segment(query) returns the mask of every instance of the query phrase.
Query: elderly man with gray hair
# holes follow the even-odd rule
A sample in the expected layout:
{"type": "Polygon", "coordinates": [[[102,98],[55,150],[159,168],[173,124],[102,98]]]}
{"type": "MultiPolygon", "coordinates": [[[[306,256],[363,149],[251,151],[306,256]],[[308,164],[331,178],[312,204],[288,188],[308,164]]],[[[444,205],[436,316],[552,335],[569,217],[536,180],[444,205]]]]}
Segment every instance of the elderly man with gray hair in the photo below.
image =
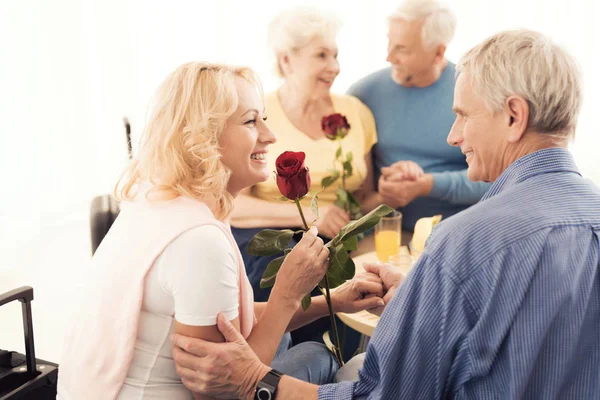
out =
{"type": "Polygon", "coordinates": [[[480,203],[440,223],[433,232],[420,259],[402,284],[389,266],[366,266],[380,275],[388,291],[395,291],[372,337],[358,381],[316,386],[285,376],[271,380],[276,373],[259,362],[239,333],[222,317],[218,326],[229,343],[214,344],[175,336],[174,357],[188,387],[217,397],[251,398],[269,383],[268,392],[278,399],[437,399],[441,398],[476,399],[597,399],[600,392],[600,190],[581,176],[566,145],[575,132],[581,101],[581,82],[575,61],[560,47],[541,34],[526,30],[500,32],[469,51],[456,66],[460,73],[455,89],[454,110],[457,115],[447,141],[465,153],[470,180],[494,182],[480,203]]]}
{"type": "Polygon", "coordinates": [[[436,0],[404,0],[388,19],[388,36],[387,60],[391,66],[375,72],[360,80],[349,89],[349,94],[355,96],[368,106],[374,117],[378,134],[378,141],[371,150],[378,193],[382,203],[392,206],[403,213],[402,224],[405,231],[412,232],[417,219],[440,214],[447,218],[478,202],[490,186],[483,182],[471,182],[467,176],[467,163],[458,148],[449,147],[445,140],[455,117],[452,111],[453,94],[456,80],[455,65],[446,58],[446,50],[454,36],[457,21],[454,12],[443,2],[436,0]]]}

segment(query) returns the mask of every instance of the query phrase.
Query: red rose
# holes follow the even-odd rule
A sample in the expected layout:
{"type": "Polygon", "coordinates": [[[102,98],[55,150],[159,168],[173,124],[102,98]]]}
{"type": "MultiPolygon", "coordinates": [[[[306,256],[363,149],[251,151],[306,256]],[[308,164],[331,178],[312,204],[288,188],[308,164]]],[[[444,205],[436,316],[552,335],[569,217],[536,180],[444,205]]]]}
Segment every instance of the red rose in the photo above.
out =
{"type": "Polygon", "coordinates": [[[304,166],[305,152],[299,152],[285,151],[276,159],[276,180],[278,188],[282,195],[291,200],[304,197],[308,193],[311,183],[310,175],[308,169],[304,166]]]}
{"type": "Polygon", "coordinates": [[[335,140],[338,138],[344,138],[348,133],[350,126],[345,116],[341,114],[337,113],[323,117],[321,123],[322,129],[325,133],[327,138],[331,140],[335,140]]]}

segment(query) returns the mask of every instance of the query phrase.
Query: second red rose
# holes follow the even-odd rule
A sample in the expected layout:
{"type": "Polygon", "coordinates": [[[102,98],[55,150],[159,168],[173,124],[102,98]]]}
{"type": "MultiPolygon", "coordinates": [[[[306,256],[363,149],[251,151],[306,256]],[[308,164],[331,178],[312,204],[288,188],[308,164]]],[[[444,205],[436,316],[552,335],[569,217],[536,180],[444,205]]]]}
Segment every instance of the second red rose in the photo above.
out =
{"type": "Polygon", "coordinates": [[[322,129],[325,133],[327,138],[331,140],[335,140],[339,137],[340,138],[344,138],[347,134],[350,128],[350,126],[345,116],[341,114],[337,113],[323,117],[321,123],[322,129]]]}

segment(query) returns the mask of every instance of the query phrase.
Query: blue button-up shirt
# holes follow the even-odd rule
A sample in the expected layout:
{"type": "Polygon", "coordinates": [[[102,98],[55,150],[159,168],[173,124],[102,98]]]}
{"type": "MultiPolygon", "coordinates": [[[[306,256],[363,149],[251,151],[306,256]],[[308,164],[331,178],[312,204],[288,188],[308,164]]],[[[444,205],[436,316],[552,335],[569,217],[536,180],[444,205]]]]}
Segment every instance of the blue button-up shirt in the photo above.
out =
{"type": "Polygon", "coordinates": [[[368,346],[364,364],[357,381],[322,386],[319,390],[319,399],[433,399],[446,398],[469,399],[600,399],[600,275],[599,252],[600,220],[600,189],[580,176],[568,150],[554,148],[539,151],[521,158],[508,167],[491,187],[480,203],[440,223],[431,235],[424,253],[386,308],[368,346]]]}

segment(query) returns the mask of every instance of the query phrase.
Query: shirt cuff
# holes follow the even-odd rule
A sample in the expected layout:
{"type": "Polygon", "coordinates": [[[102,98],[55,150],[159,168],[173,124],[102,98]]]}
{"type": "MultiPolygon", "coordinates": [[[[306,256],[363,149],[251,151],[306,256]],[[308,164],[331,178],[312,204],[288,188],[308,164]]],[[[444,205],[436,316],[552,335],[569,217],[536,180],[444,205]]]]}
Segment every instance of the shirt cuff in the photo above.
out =
{"type": "Polygon", "coordinates": [[[451,178],[448,173],[440,172],[435,173],[431,173],[433,180],[433,186],[429,196],[435,198],[440,199],[446,197],[451,185],[451,178]]]}
{"type": "Polygon", "coordinates": [[[332,384],[328,384],[319,386],[318,393],[318,400],[343,400],[352,399],[354,390],[354,385],[356,382],[345,381],[338,383],[332,384]]]}

